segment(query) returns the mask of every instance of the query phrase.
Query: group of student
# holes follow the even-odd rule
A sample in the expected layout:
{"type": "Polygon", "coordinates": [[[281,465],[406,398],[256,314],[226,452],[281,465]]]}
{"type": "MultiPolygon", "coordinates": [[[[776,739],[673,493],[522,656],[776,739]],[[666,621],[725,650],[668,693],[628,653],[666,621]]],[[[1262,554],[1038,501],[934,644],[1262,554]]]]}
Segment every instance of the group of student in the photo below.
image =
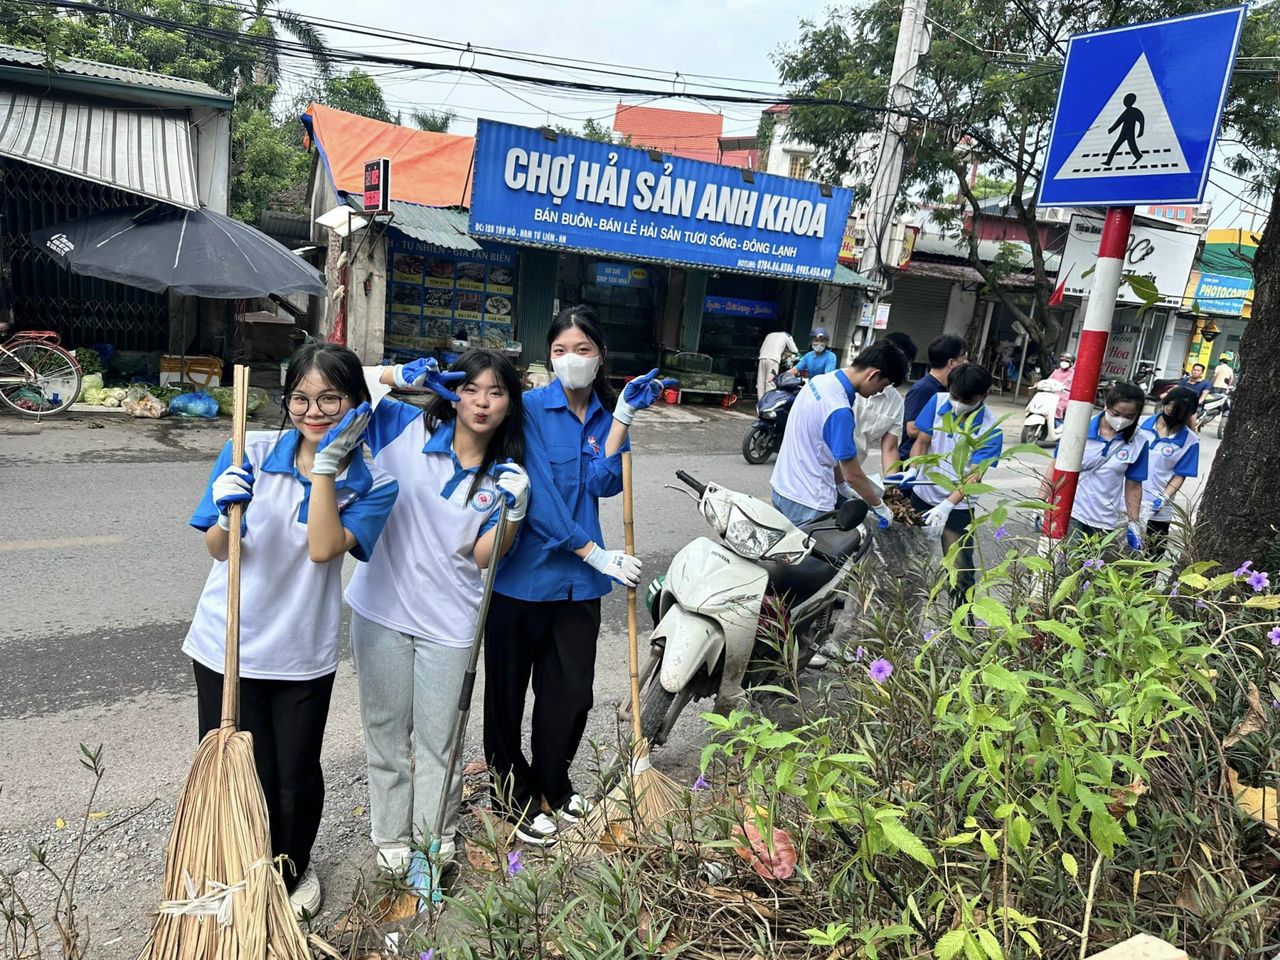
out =
{"type": "Polygon", "coordinates": [[[230,443],[223,449],[190,524],[203,532],[213,562],[182,650],[194,661],[200,736],[219,726],[224,657],[231,507],[242,503],[240,728],[250,732],[269,812],[274,855],[287,857],[285,880],[296,912],[315,913],[323,894],[310,858],[325,802],[321,750],[339,654],[343,555],[359,560],[346,592],[367,757],[372,836],[380,868],[392,874],[407,871],[414,849],[435,838],[450,862],[462,792],[461,769],[454,769],[442,837],[429,837],[438,815],[454,721],[482,596],[484,570],[500,558],[485,630],[484,742],[495,807],[525,842],[546,845],[588,808],[569,776],[591,705],[601,600],[614,583],[638,585],[640,560],[604,546],[597,502],[622,491],[621,457],[635,413],[653,403],[663,387],[655,372],[630,380],[620,396],[608,385],[606,343],[589,307],[563,310],[552,323],[548,344],[555,380],[524,394],[516,367],[498,350],[468,350],[445,372],[429,358],[381,370],[383,385],[430,392],[424,407],[385,397],[374,406],[357,355],[333,344],[305,344],[286,368],[281,428],[247,434],[244,462],[233,464],[230,443]],[[534,694],[531,757],[521,748],[524,707],[531,681],[534,694]],[[505,530],[496,528],[502,499],[507,505],[505,530]]]}
{"type": "MultiPolygon", "coordinates": [[[[886,485],[900,485],[929,530],[939,534],[944,552],[956,549],[954,601],[961,602],[976,580],[971,498],[964,494],[965,481],[974,481],[1003,454],[1003,434],[996,415],[986,404],[994,379],[986,368],[968,361],[966,340],[953,334],[936,337],[927,347],[928,371],[902,396],[896,388],[905,380],[917,349],[907,336],[896,332],[860,351],[847,367],[811,376],[793,405],[771,481],[773,505],[794,523],[806,523],[836,508],[842,498],[856,496],[866,501],[882,529],[894,521],[881,495],[886,485]],[[964,433],[978,440],[964,465],[953,464],[951,455],[964,433]],[[883,478],[866,474],[861,466],[870,449],[880,448],[883,478]],[[933,454],[942,458],[926,470],[913,459],[933,454]]],[[[1140,421],[1146,397],[1138,385],[1121,381],[1110,388],[1102,412],[1092,417],[1070,521],[1069,538],[1102,537],[1123,530],[1127,547],[1154,557],[1164,553],[1172,520],[1174,499],[1187,478],[1198,475],[1199,443],[1193,424],[1199,394],[1181,385],[1165,395],[1156,413],[1140,421]]],[[[1050,498],[1054,462],[1045,470],[1041,497],[1050,498]]]]}

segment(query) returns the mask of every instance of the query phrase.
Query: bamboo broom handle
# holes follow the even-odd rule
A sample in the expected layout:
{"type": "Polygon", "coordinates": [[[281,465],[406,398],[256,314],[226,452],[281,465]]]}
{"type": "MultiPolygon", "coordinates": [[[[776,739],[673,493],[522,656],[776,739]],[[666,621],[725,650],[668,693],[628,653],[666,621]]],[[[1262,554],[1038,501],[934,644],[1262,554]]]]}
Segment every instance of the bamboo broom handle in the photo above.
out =
{"type": "MultiPolygon", "coordinates": [[[[233,504],[228,512],[229,528],[226,632],[221,727],[236,728],[238,721],[240,606],[241,524],[244,512],[244,504],[233,504]]],[[[242,365],[235,365],[233,378],[232,464],[239,466],[244,461],[249,368],[242,365]]]]}
{"type": "MultiPolygon", "coordinates": [[[[636,745],[640,743],[642,736],[640,705],[638,639],[637,589],[629,587],[627,593],[628,650],[630,679],[631,719],[633,740],[636,745]]],[[[635,556],[635,534],[634,529],[632,461],[630,450],[624,450],[621,455],[622,461],[624,539],[626,553],[635,556]]]]}

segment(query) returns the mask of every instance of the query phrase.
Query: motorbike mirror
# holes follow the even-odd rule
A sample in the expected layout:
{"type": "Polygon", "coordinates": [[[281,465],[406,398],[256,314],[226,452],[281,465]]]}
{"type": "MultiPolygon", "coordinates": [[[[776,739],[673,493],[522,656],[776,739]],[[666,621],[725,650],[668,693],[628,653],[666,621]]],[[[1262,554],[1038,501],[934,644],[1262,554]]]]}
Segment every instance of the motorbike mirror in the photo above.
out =
{"type": "Polygon", "coordinates": [[[838,510],[836,516],[836,527],[842,531],[849,531],[860,525],[865,519],[869,511],[868,503],[859,499],[851,499],[845,501],[838,510]]]}

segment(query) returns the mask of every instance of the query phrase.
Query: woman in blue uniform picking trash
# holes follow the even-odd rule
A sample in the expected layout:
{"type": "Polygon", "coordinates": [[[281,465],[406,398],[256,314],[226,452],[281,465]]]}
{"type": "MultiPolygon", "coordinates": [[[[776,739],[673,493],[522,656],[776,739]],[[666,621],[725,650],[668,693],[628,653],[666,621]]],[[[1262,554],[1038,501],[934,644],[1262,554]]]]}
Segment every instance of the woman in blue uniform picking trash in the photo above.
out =
{"type": "MultiPolygon", "coordinates": [[[[1102,538],[1123,527],[1125,544],[1134,552],[1144,549],[1141,518],[1143,484],[1148,474],[1148,444],[1138,427],[1138,419],[1145,401],[1144,391],[1134,383],[1119,382],[1112,385],[1106,395],[1103,412],[1094,416],[1090,422],[1068,529],[1068,542],[1073,543],[1085,537],[1102,538]]],[[[1050,460],[1040,487],[1042,499],[1050,500],[1055,461],[1050,460]]]]}
{"type": "Polygon", "coordinates": [[[372,836],[381,869],[394,875],[408,869],[414,847],[438,841],[445,868],[452,862],[463,781],[460,768],[453,770],[442,835],[433,838],[456,714],[481,601],[484,569],[509,548],[525,512],[530,484],[523,468],[521,383],[513,363],[498,351],[477,349],[464,353],[449,372],[441,372],[433,358],[383,369],[381,382],[404,389],[433,391],[425,409],[385,397],[374,408],[366,436],[375,464],[397,477],[401,492],[370,562],[359,567],[348,588],[347,600],[352,609],[352,649],[358,680],[368,762],[372,836]],[[500,495],[508,499],[507,527],[501,544],[496,529],[500,495]]]}
{"type": "Polygon", "coordinates": [[[319,759],[338,659],[343,555],[367,562],[397,499],[397,484],[389,475],[366,462],[357,448],[369,417],[369,395],[358,358],[351,351],[329,344],[308,344],[293,354],[286,372],[283,402],[287,417],[280,431],[252,431],[246,437],[244,464],[232,464],[229,442],[215,464],[208,489],[189,523],[203,533],[214,562],[182,650],[194,663],[201,737],[220,724],[227,606],[229,511],[233,503],[244,503],[240,589],[240,728],[252,734],[256,768],[264,790],[270,821],[273,855],[289,857],[283,873],[296,912],[315,913],[323,896],[310,856],[323,810],[324,782],[319,759]]]}
{"type": "Polygon", "coordinates": [[[636,557],[604,547],[597,500],[617,495],[622,489],[621,452],[629,447],[629,429],[636,412],[651,405],[670,382],[657,380],[657,369],[628,382],[619,398],[608,384],[604,336],[590,308],[576,305],[561,312],[553,322],[547,340],[555,380],[525,395],[525,440],[533,490],[529,517],[518,543],[499,571],[485,628],[485,744],[495,808],[512,822],[520,839],[539,846],[555,842],[560,823],[575,822],[588,810],[586,802],[573,786],[568,770],[582,738],[593,699],[596,647],[601,619],[601,599],[615,583],[633,587],[639,584],[641,563],[636,557]],[[530,759],[524,755],[521,732],[525,700],[531,679],[534,693],[530,759]]]}
{"type": "Polygon", "coordinates": [[[1186,387],[1175,387],[1163,396],[1159,412],[1140,423],[1140,433],[1148,442],[1148,473],[1143,485],[1143,501],[1141,515],[1145,527],[1147,556],[1157,560],[1165,551],[1173,517],[1173,500],[1187,478],[1198,476],[1200,448],[1199,439],[1190,426],[1198,405],[1199,393],[1186,387]]]}

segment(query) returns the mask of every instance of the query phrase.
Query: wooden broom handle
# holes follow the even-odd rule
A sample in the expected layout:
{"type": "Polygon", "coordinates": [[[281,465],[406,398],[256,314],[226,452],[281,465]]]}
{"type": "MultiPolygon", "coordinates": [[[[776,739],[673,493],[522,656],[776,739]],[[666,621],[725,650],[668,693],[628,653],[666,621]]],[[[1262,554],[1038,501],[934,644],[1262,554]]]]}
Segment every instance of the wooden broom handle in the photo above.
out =
{"type": "MultiPolygon", "coordinates": [[[[634,743],[638,745],[642,738],[640,706],[638,638],[637,589],[629,587],[627,591],[627,614],[631,712],[631,723],[634,743]]],[[[634,529],[632,461],[630,450],[625,450],[621,452],[622,464],[624,544],[627,554],[635,556],[635,534],[634,529]]]]}
{"type": "MultiPolygon", "coordinates": [[[[226,634],[222,700],[222,715],[221,726],[235,728],[238,722],[240,660],[239,655],[240,615],[241,526],[245,505],[238,503],[231,505],[228,513],[229,527],[226,634]]],[[[233,376],[232,465],[240,466],[244,461],[249,371],[247,366],[235,365],[233,376]]]]}

